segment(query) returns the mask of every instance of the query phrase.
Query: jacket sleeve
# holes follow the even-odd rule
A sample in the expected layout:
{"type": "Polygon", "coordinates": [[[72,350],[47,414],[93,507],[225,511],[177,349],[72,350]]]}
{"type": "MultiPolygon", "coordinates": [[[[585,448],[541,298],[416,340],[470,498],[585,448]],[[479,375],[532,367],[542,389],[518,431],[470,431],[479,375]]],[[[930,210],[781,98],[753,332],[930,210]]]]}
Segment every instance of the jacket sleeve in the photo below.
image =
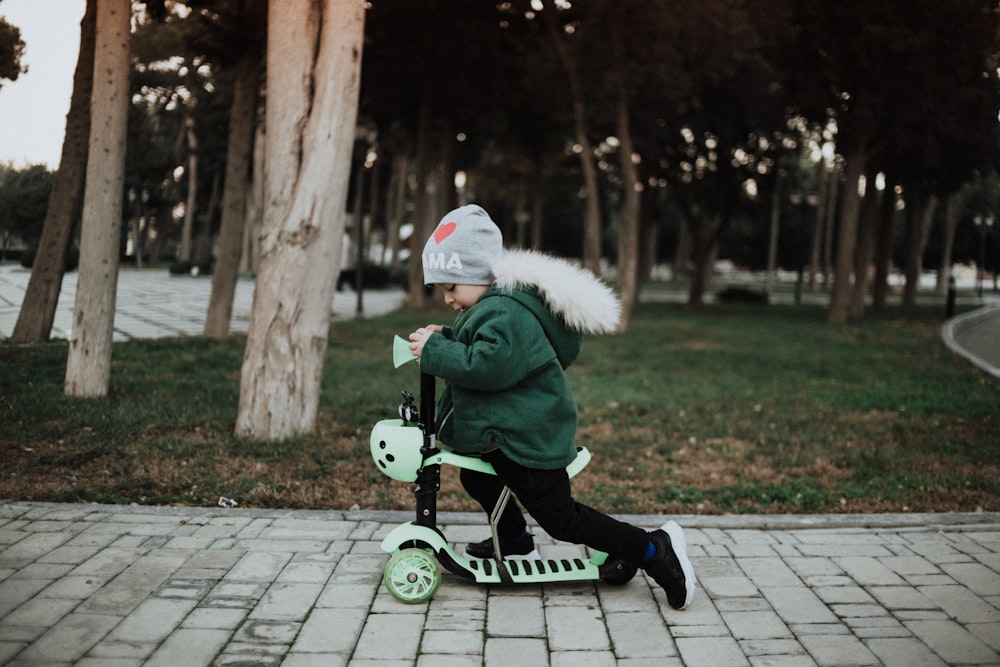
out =
{"type": "Polygon", "coordinates": [[[468,322],[465,327],[471,327],[472,333],[467,343],[460,340],[449,340],[445,335],[433,335],[426,341],[421,360],[423,370],[458,386],[481,391],[496,391],[506,389],[519,383],[529,373],[530,328],[524,318],[511,318],[504,308],[492,309],[486,317],[468,322]]]}

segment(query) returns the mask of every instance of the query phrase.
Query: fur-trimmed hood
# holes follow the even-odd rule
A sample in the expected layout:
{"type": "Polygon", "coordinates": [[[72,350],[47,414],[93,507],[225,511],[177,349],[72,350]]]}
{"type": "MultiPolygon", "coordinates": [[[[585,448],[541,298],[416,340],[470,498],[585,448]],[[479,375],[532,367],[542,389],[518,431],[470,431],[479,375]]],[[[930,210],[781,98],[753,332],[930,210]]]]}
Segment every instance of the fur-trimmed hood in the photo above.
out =
{"type": "Polygon", "coordinates": [[[494,264],[495,286],[504,292],[534,288],[550,313],[559,319],[572,331],[583,334],[605,334],[615,332],[620,316],[620,304],[614,292],[590,272],[574,265],[563,259],[538,252],[521,250],[509,250],[504,252],[494,264]]]}

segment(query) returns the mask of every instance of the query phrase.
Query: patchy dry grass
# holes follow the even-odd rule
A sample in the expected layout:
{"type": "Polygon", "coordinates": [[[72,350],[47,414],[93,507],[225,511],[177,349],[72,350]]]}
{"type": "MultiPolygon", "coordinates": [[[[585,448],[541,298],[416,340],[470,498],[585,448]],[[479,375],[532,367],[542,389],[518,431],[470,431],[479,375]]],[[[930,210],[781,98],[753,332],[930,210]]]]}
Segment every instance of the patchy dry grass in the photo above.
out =
{"type": "MultiPolygon", "coordinates": [[[[618,513],[742,513],[1000,510],[1000,384],[945,350],[938,338],[938,312],[901,311],[845,327],[829,327],[819,310],[714,308],[698,316],[672,306],[643,306],[625,335],[588,339],[583,356],[569,373],[580,408],[579,443],[591,448],[595,460],[574,482],[579,500],[618,513]]],[[[78,401],[61,396],[66,345],[0,346],[0,498],[75,502],[210,505],[225,495],[249,507],[411,509],[410,487],[382,476],[368,458],[368,431],[376,420],[393,416],[402,389],[417,390],[416,366],[393,370],[389,361],[390,337],[430,321],[447,321],[449,314],[433,312],[337,323],[332,330],[317,433],[275,444],[233,437],[243,340],[174,339],[123,344],[115,346],[110,397],[78,401]]],[[[460,487],[456,471],[445,468],[439,502],[441,510],[476,510],[460,487]]]]}

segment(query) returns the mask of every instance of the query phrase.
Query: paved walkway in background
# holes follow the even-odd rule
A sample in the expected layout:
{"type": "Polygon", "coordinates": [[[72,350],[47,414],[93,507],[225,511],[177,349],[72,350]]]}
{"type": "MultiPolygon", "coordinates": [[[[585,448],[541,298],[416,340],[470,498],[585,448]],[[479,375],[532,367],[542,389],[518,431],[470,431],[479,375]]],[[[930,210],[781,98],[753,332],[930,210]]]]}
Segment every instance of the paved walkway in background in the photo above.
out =
{"type": "MultiPolygon", "coordinates": [[[[411,515],[400,513],[174,508],[28,503],[0,503],[0,663],[12,665],[317,666],[365,665],[470,666],[590,666],[723,667],[1000,665],[1000,514],[849,516],[680,516],[699,581],[696,597],[687,611],[671,610],[661,590],[641,573],[624,587],[587,583],[486,587],[447,573],[434,599],[412,606],[395,601],[380,582],[387,556],[378,549],[382,536],[411,515]]],[[[443,513],[439,518],[447,537],[457,542],[480,539],[487,533],[478,515],[443,513]]],[[[581,555],[578,549],[539,538],[543,558],[581,555]]],[[[622,517],[652,529],[663,517],[622,517]]]]}
{"type": "Polygon", "coordinates": [[[1000,302],[994,302],[981,309],[952,318],[942,327],[942,337],[946,345],[955,352],[965,357],[972,363],[986,372],[1000,378],[1000,302]]]}
{"type": "MultiPolygon", "coordinates": [[[[196,277],[170,274],[167,270],[137,270],[123,266],[119,273],[114,326],[114,341],[122,341],[138,338],[153,338],[203,334],[205,314],[211,289],[211,278],[207,276],[196,277]]],[[[9,337],[16,323],[31,272],[16,264],[0,264],[0,338],[9,337]]],[[[69,338],[77,281],[76,271],[65,274],[52,331],[52,338],[69,338]]],[[[253,280],[240,278],[235,289],[231,328],[232,333],[246,333],[249,325],[253,294],[253,280]]],[[[363,292],[362,315],[369,316],[391,312],[403,304],[405,295],[401,289],[367,290],[363,292]]],[[[358,316],[356,291],[336,292],[332,305],[332,314],[335,319],[346,319],[358,316]]]]}

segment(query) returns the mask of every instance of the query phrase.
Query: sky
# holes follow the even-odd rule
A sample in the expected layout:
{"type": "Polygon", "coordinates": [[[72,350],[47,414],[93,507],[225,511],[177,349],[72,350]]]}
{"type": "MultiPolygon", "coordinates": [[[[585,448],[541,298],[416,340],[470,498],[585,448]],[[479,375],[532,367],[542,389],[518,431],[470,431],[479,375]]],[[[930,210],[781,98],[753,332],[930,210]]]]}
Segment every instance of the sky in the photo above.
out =
{"type": "Polygon", "coordinates": [[[80,24],[86,5],[86,0],[0,0],[0,16],[19,28],[26,46],[22,61],[30,69],[12,82],[4,80],[0,89],[0,163],[13,163],[16,169],[41,162],[54,171],[58,166],[72,89],[72,82],[78,54],[80,24]]]}

